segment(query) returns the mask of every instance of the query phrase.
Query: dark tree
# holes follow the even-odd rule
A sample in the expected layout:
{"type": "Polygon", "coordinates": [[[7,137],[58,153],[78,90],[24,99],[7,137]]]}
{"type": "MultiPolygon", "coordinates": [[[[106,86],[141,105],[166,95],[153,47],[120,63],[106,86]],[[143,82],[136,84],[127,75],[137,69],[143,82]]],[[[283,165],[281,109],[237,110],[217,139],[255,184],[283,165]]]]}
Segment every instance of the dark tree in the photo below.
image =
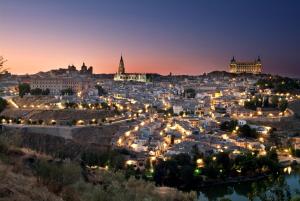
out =
{"type": "Polygon", "coordinates": [[[0,74],[6,73],[5,72],[7,69],[4,68],[4,63],[8,60],[5,60],[1,55],[0,58],[0,74]]]}
{"type": "Polygon", "coordinates": [[[70,88],[66,89],[61,90],[61,95],[73,95],[74,93],[74,91],[70,88]]]}
{"type": "Polygon", "coordinates": [[[230,120],[232,121],[227,121],[223,122],[220,126],[220,129],[224,131],[228,131],[232,132],[236,127],[238,124],[239,123],[235,120],[230,120]]]}
{"type": "Polygon", "coordinates": [[[283,112],[287,109],[288,105],[288,102],[286,100],[282,100],[278,103],[278,107],[281,112],[283,112]]]}
{"type": "Polygon", "coordinates": [[[0,97],[0,112],[1,112],[6,108],[7,104],[8,104],[6,100],[0,97]]]}
{"type": "Polygon", "coordinates": [[[247,124],[245,125],[241,127],[240,127],[238,136],[239,135],[241,137],[257,138],[258,136],[258,135],[255,129],[253,129],[248,125],[247,124]]]}
{"type": "Polygon", "coordinates": [[[98,96],[102,96],[107,94],[107,93],[103,88],[102,86],[98,85],[95,86],[98,91],[98,96]]]}
{"type": "Polygon", "coordinates": [[[189,88],[184,91],[184,96],[188,98],[195,98],[196,94],[196,93],[195,89],[191,88],[189,88]]]}
{"type": "Polygon", "coordinates": [[[48,89],[42,91],[42,95],[49,95],[50,93],[50,89],[46,88],[48,89]]]}
{"type": "Polygon", "coordinates": [[[43,91],[43,90],[39,88],[34,88],[36,89],[31,89],[30,92],[31,95],[41,95],[43,91]]]}
{"type": "Polygon", "coordinates": [[[21,83],[21,85],[20,83],[18,87],[19,89],[19,96],[22,97],[23,97],[25,94],[30,93],[30,85],[26,83],[21,83]]]}

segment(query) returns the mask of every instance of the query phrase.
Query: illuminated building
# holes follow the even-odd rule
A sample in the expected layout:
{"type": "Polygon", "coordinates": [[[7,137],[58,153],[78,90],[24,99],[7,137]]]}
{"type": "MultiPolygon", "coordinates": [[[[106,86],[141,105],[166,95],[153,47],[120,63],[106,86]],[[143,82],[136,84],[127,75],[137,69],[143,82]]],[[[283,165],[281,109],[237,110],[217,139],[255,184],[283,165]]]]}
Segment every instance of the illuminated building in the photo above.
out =
{"type": "Polygon", "coordinates": [[[59,95],[63,89],[72,89],[72,91],[76,93],[79,92],[88,90],[92,85],[92,83],[89,79],[78,77],[37,77],[39,78],[35,78],[31,79],[30,85],[31,89],[35,89],[38,88],[44,90],[49,89],[51,95],[59,95]]]}
{"type": "Polygon", "coordinates": [[[144,82],[148,82],[150,81],[148,76],[146,75],[148,74],[131,73],[126,73],[125,71],[125,67],[124,62],[122,56],[121,57],[119,65],[118,71],[114,76],[114,81],[129,81],[144,82]]]}
{"type": "Polygon", "coordinates": [[[247,73],[258,74],[262,73],[262,66],[260,57],[258,57],[258,59],[252,62],[242,62],[236,61],[234,57],[233,57],[230,63],[229,68],[229,69],[231,73],[247,73]]]}

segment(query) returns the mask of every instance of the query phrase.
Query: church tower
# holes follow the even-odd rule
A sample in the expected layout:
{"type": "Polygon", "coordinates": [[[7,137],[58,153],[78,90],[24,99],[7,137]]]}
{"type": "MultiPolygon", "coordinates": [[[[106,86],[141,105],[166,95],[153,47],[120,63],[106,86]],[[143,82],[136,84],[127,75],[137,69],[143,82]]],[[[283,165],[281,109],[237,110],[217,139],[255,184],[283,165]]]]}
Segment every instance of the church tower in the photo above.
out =
{"type": "Polygon", "coordinates": [[[118,74],[125,74],[125,69],[124,62],[121,54],[121,57],[118,70],[118,74]]]}

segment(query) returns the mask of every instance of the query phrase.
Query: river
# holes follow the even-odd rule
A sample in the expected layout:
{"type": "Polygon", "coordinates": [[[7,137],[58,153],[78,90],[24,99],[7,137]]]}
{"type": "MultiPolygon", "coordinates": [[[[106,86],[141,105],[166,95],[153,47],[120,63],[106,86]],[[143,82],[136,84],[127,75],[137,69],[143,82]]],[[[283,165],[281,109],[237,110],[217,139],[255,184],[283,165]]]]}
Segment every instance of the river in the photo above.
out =
{"type": "Polygon", "coordinates": [[[267,178],[258,181],[246,182],[239,183],[235,184],[222,185],[204,188],[202,188],[198,193],[198,201],[218,201],[223,198],[228,198],[232,201],[245,201],[249,200],[260,201],[270,200],[275,201],[288,201],[292,196],[296,195],[300,195],[300,170],[298,167],[296,170],[292,170],[291,172],[276,176],[270,176],[267,178]]]}

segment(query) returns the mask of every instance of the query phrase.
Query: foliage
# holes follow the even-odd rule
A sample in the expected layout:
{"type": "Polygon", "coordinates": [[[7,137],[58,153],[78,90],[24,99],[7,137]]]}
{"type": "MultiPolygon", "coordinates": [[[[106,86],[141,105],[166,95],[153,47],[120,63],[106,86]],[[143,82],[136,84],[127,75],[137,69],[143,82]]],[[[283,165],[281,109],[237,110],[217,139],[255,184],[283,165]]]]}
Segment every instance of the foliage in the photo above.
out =
{"type": "Polygon", "coordinates": [[[263,97],[259,95],[256,96],[249,100],[244,102],[244,106],[246,109],[255,110],[258,108],[256,107],[267,108],[277,108],[281,111],[283,111],[287,108],[288,104],[288,102],[283,98],[278,96],[272,95],[274,96],[265,96],[263,97]]]}
{"type": "Polygon", "coordinates": [[[241,137],[256,138],[258,137],[258,135],[255,129],[253,129],[248,125],[247,124],[242,126],[239,129],[238,135],[241,137]]]}
{"type": "Polygon", "coordinates": [[[266,173],[275,173],[279,171],[278,158],[277,154],[275,150],[269,150],[265,156],[260,156],[256,153],[246,152],[233,158],[231,157],[229,152],[220,152],[214,155],[206,157],[200,155],[198,156],[204,160],[204,167],[197,167],[196,161],[191,159],[189,155],[185,154],[180,154],[165,161],[159,159],[154,166],[154,173],[153,178],[157,185],[164,185],[174,187],[181,189],[193,189],[199,187],[203,182],[203,176],[209,179],[225,179],[229,177],[244,176],[253,176],[266,173]]]}
{"type": "Polygon", "coordinates": [[[293,156],[300,158],[300,149],[291,149],[291,152],[293,156]]]}
{"type": "Polygon", "coordinates": [[[290,78],[286,77],[274,76],[273,77],[261,79],[255,84],[258,86],[262,89],[273,89],[275,93],[294,93],[300,90],[300,82],[295,79],[290,78]]]}
{"type": "Polygon", "coordinates": [[[107,93],[103,88],[102,86],[98,85],[95,86],[98,92],[98,96],[102,96],[107,94],[107,93]]]}
{"type": "Polygon", "coordinates": [[[253,100],[249,100],[251,101],[245,101],[244,103],[244,107],[247,109],[254,110],[258,109],[257,108],[260,104],[257,102],[253,100]]]}
{"type": "Polygon", "coordinates": [[[19,96],[22,97],[23,97],[25,94],[30,93],[30,85],[26,83],[21,83],[21,85],[20,83],[18,87],[19,91],[19,96]]]}
{"type": "Polygon", "coordinates": [[[283,112],[287,109],[288,105],[288,104],[287,100],[283,100],[279,102],[278,107],[281,112],[283,112]]]}
{"type": "Polygon", "coordinates": [[[49,89],[43,90],[39,88],[34,88],[36,89],[31,89],[30,92],[31,95],[49,95],[50,94],[50,90],[49,89]]]}
{"type": "Polygon", "coordinates": [[[152,183],[130,177],[128,180],[123,173],[119,171],[115,172],[107,171],[97,171],[97,175],[101,180],[95,184],[89,183],[83,180],[81,174],[82,168],[77,164],[72,162],[68,163],[58,162],[52,162],[44,160],[39,160],[36,165],[35,168],[38,181],[46,185],[50,190],[63,196],[64,200],[101,201],[138,201],[142,200],[163,201],[179,200],[186,201],[191,201],[196,200],[196,195],[194,192],[188,193],[184,193],[180,192],[175,189],[171,189],[170,194],[166,194],[160,193],[159,189],[152,183]]]}
{"type": "Polygon", "coordinates": [[[101,102],[101,107],[104,109],[109,109],[109,104],[108,106],[107,102],[101,102]]]}
{"type": "Polygon", "coordinates": [[[226,121],[222,123],[221,122],[220,128],[221,130],[226,131],[232,132],[236,127],[238,124],[237,120],[232,120],[230,121],[226,121]]]}
{"type": "Polygon", "coordinates": [[[5,109],[8,104],[6,100],[0,97],[0,112],[1,112],[5,109]]]}
{"type": "Polygon", "coordinates": [[[86,151],[81,154],[81,159],[84,164],[91,166],[97,165],[100,166],[109,166],[109,167],[117,170],[122,169],[124,168],[125,160],[125,159],[124,155],[116,151],[110,151],[101,153],[97,152],[90,150],[92,151],[86,151]]]}
{"type": "Polygon", "coordinates": [[[35,168],[36,174],[40,182],[51,187],[56,191],[60,191],[62,188],[64,186],[72,184],[79,180],[81,176],[81,169],[79,165],[70,162],[61,164],[53,162],[51,163],[45,160],[41,160],[36,163],[35,168]]]}
{"type": "Polygon", "coordinates": [[[298,195],[297,195],[293,197],[292,198],[290,201],[300,201],[300,196],[298,195]]]}
{"type": "Polygon", "coordinates": [[[154,183],[147,182],[142,180],[136,179],[132,177],[127,180],[122,172],[117,172],[113,173],[108,171],[104,171],[100,173],[102,179],[101,180],[102,185],[93,185],[85,182],[81,180],[74,184],[73,187],[79,194],[82,201],[139,201],[143,200],[160,201],[173,201],[177,200],[184,201],[192,201],[196,200],[196,194],[193,192],[187,193],[183,193],[174,189],[168,189],[167,193],[160,193],[160,189],[155,187],[154,183]]]}
{"type": "Polygon", "coordinates": [[[70,88],[65,89],[61,90],[61,95],[73,95],[74,93],[74,91],[70,88]]]}
{"type": "Polygon", "coordinates": [[[189,88],[184,91],[184,96],[188,98],[195,98],[196,94],[196,93],[195,89],[191,88],[189,88]]]}
{"type": "Polygon", "coordinates": [[[3,74],[7,69],[4,68],[4,63],[8,60],[5,60],[1,55],[0,58],[0,74],[3,74]]]}
{"type": "MultiPolygon", "coordinates": [[[[78,104],[74,102],[66,102],[65,104],[64,102],[64,107],[69,109],[70,108],[74,109],[78,107],[78,104]]],[[[75,122],[76,122],[76,121],[75,120],[75,122]]]]}

